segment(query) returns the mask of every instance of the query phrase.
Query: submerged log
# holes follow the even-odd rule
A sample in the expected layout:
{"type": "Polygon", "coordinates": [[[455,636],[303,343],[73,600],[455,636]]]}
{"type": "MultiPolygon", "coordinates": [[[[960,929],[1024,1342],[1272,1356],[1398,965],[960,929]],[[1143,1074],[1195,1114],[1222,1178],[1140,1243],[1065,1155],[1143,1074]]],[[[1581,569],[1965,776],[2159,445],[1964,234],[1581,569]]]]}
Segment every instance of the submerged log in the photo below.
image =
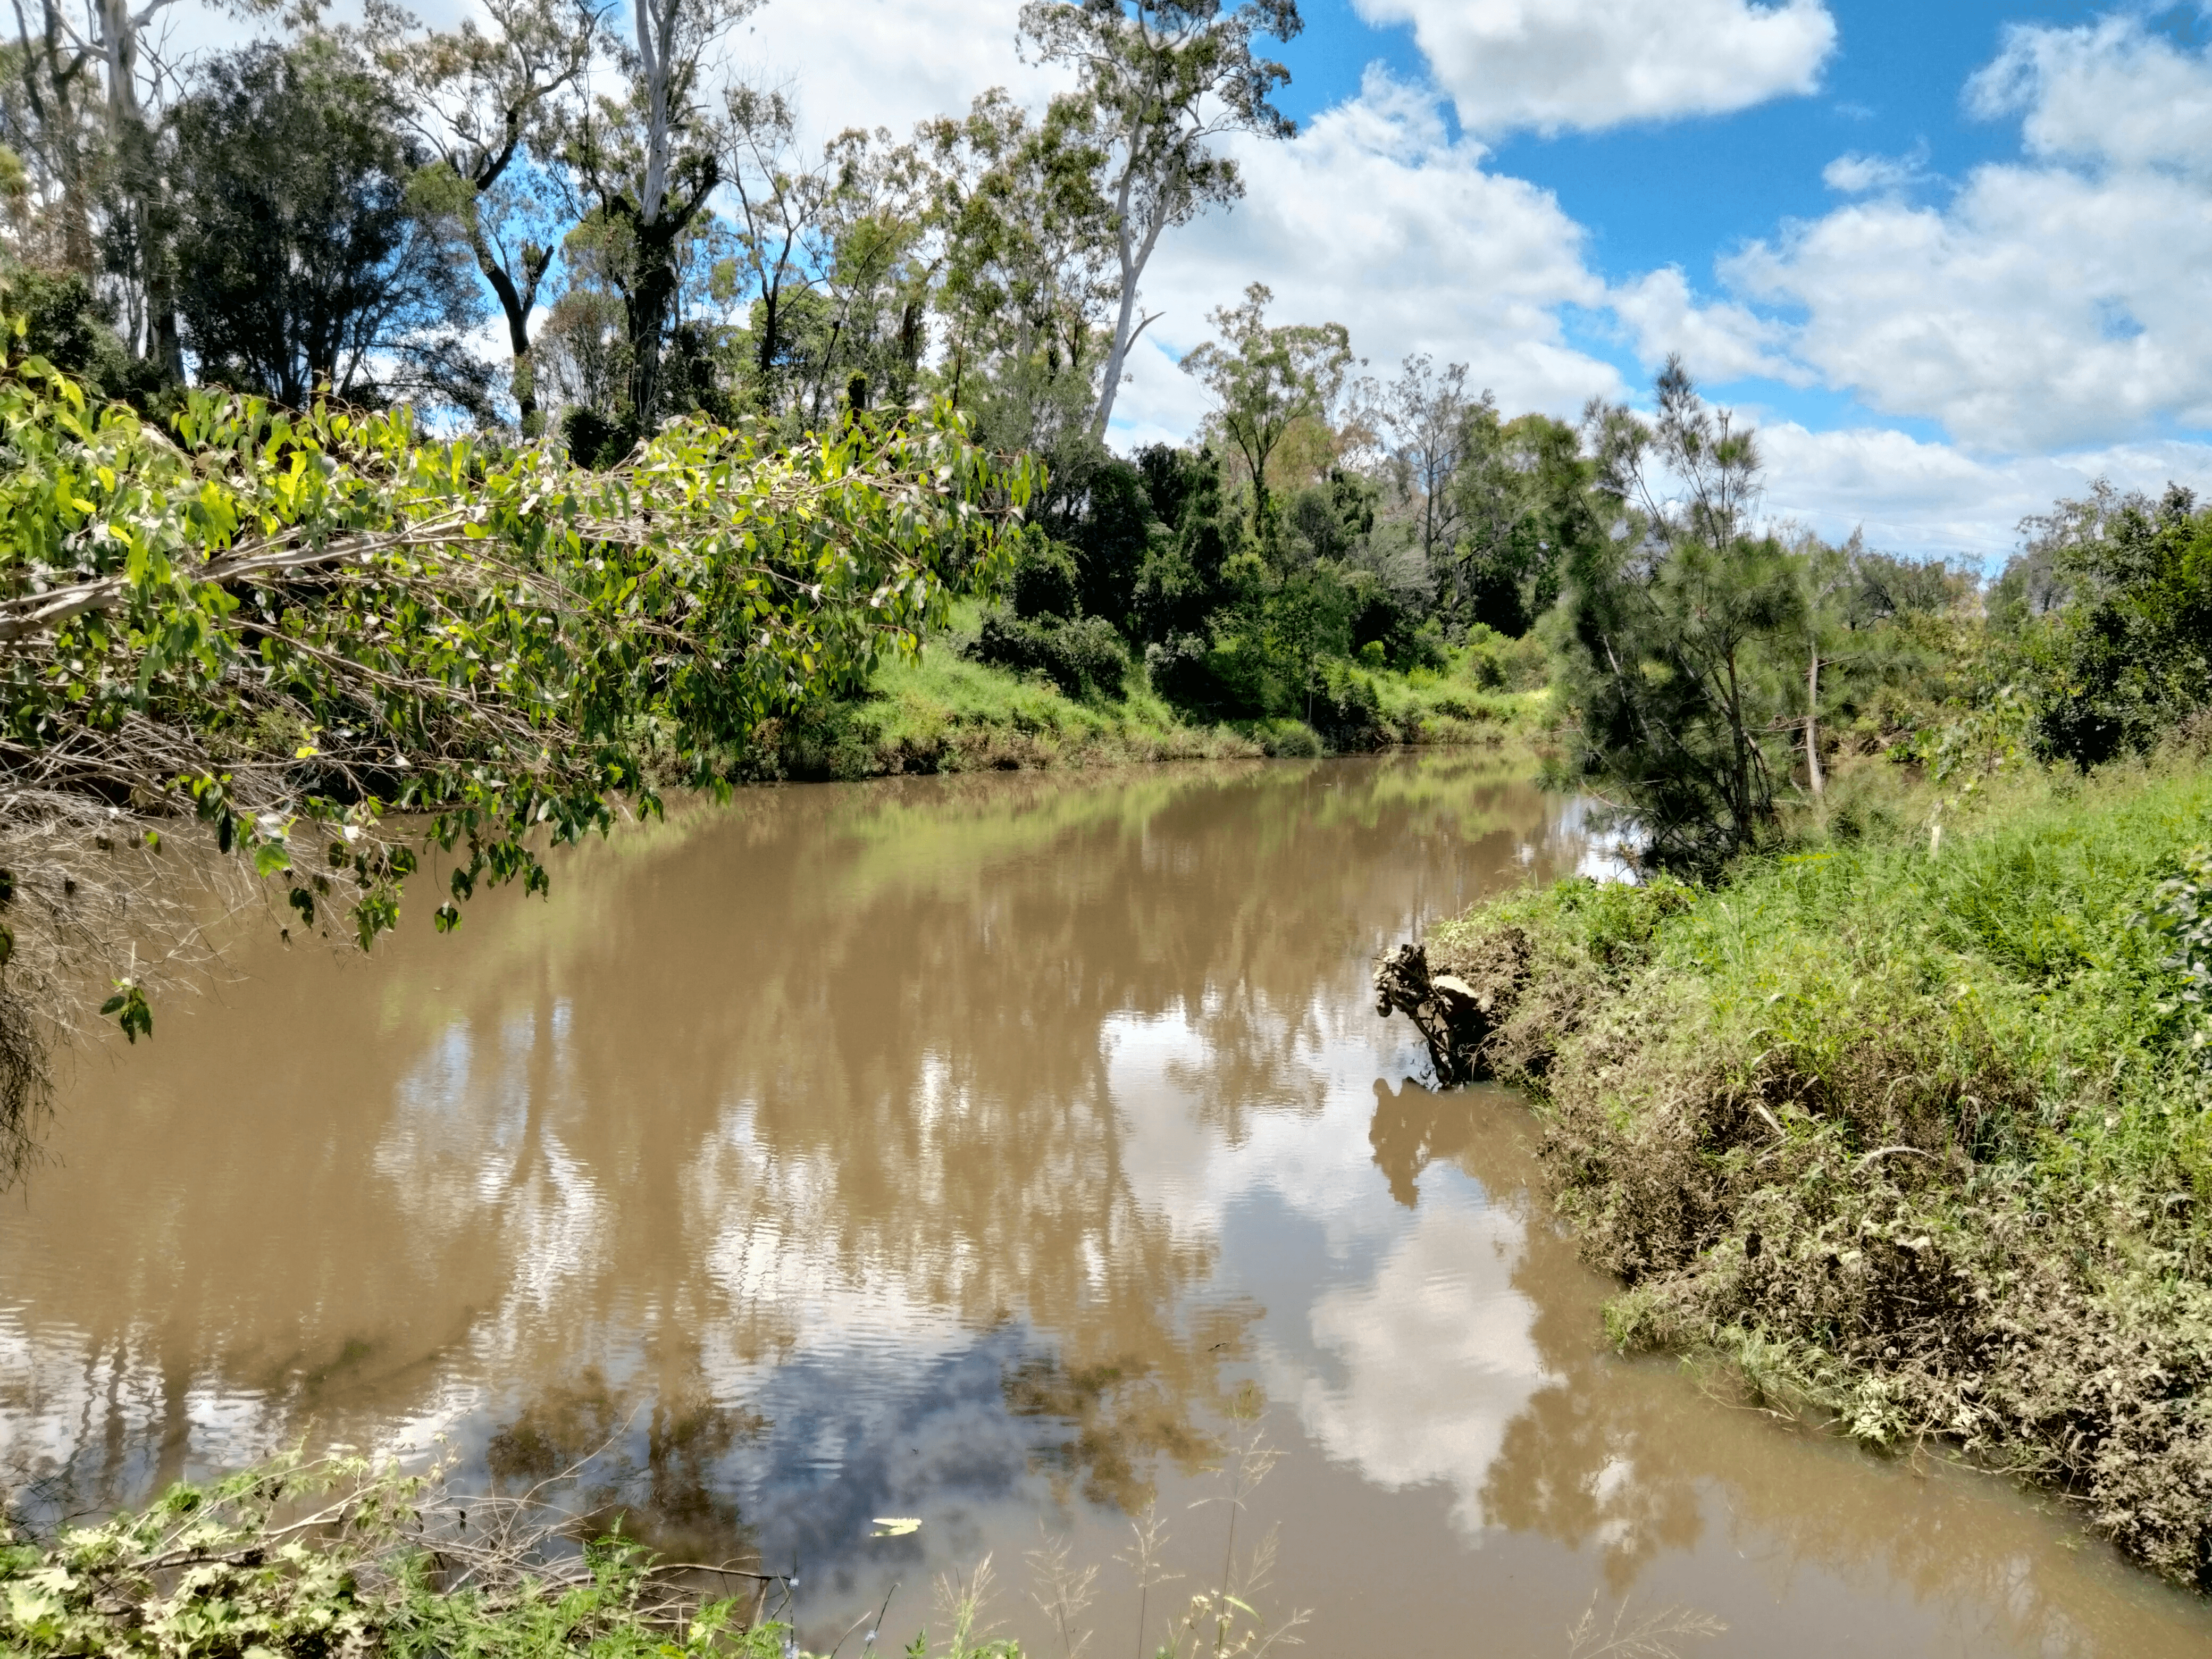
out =
{"type": "Polygon", "coordinates": [[[1449,974],[1431,975],[1425,946],[1411,942],[1376,963],[1374,975],[1380,1016],[1402,1011],[1413,1020],[1429,1049],[1438,1084],[1448,1086],[1472,1080],[1478,1073],[1477,1053],[1492,1023],[1484,1000],[1466,981],[1449,974]]]}

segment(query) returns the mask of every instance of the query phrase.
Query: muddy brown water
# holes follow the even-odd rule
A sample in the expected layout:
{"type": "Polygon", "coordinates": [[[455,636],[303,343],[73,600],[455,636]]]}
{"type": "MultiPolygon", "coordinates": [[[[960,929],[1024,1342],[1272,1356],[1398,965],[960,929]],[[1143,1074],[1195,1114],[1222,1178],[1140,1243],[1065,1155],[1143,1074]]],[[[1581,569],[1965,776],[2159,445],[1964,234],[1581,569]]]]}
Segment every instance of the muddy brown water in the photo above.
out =
{"type": "Polygon", "coordinates": [[[1139,1602],[1116,1554],[1148,1506],[1165,1522],[1176,1583],[1149,1593],[1146,1635],[1219,1574],[1229,1520],[1222,1462],[1256,1431],[1281,1454],[1237,1515],[1239,1547],[1277,1535],[1265,1613],[1311,1610],[1301,1636],[1314,1654],[1563,1655],[1576,1617],[1693,1608],[1729,1626],[1684,1654],[2185,1655],[2212,1644],[2212,1609],[2130,1569],[2053,1506],[1928,1458],[1879,1458],[1753,1412],[1679,1364],[1614,1358],[1601,1340],[1603,1295],[1533,1192],[1528,1114],[1501,1091],[1427,1091],[1408,1025],[1376,1017],[1365,980],[1370,957],[1481,894],[1601,860],[1568,804],[1476,756],[1434,757],[761,790],[558,858],[550,902],[495,895],[447,939],[415,926],[368,962],[246,938],[236,983],[161,1010],[155,1041],[80,1061],[28,1193],[0,1200],[0,1455],[18,1503],[43,1514],[88,1513],[307,1438],[399,1451],[447,1436],[464,1484],[519,1488],[599,1453],[559,1490],[686,1558],[799,1566],[799,1622],[821,1647],[891,1594],[887,1648],[931,1620],[930,1579],[994,1559],[999,1621],[1038,1659],[1064,1647],[1034,1602],[1026,1556],[1048,1532],[1096,1566],[1092,1659],[1136,1651],[1139,1602]],[[873,1539],[875,1517],[918,1517],[909,1535],[873,1539]]]}

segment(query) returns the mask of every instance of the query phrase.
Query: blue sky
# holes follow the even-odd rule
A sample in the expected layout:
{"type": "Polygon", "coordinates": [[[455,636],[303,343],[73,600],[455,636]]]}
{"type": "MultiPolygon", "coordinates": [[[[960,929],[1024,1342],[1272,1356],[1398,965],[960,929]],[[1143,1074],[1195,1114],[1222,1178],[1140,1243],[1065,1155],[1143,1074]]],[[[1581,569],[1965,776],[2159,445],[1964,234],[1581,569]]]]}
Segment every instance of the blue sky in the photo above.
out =
{"type": "MultiPolygon", "coordinates": [[[[1990,217],[2036,223],[2035,191],[2082,198],[2048,209],[2049,252],[2097,246],[2114,228],[2155,237],[2158,214],[2127,205],[2133,185],[2166,185],[2178,239],[2195,240],[2212,205],[2203,189],[2212,86],[2200,7],[2097,6],[2074,0],[1946,0],[1934,6],[1883,0],[1795,0],[1791,12],[1824,15],[1832,32],[1807,83],[1742,98],[1742,107],[1613,116],[1599,105],[1547,128],[1475,106],[1469,125],[1465,63],[1449,50],[1454,8],[1499,15],[1540,30],[1548,10],[1571,27],[1599,14],[1631,31],[1668,9],[1627,0],[1313,0],[1304,33],[1279,52],[1294,73],[1285,108],[1309,125],[1357,102],[1375,63],[1407,87],[1432,88],[1449,140],[1483,147],[1482,170],[1546,191],[1577,233],[1582,270],[1611,291],[1594,303],[1569,297],[1551,307],[1563,346],[1613,369],[1632,398],[1667,343],[1665,322],[1639,329],[1617,301],[1656,272],[1675,271],[1692,310],[1744,301],[1790,373],[1765,374],[1680,339],[1711,393],[1747,406],[1776,434],[1772,505],[1832,534],[1863,523],[1905,550],[2001,556],[2019,515],[2100,475],[2151,489],[2170,477],[2212,489],[2207,339],[2142,322],[2154,307],[2212,311],[2205,266],[2168,257],[2132,260],[2124,233],[2111,240],[2103,276],[2005,241],[1990,217]],[[1887,233],[1955,241],[1954,270],[2014,264],[2011,285],[2034,301],[2008,320],[2003,283],[1966,282],[1923,334],[1956,339],[1961,314],[1990,331],[1984,357],[2035,356],[2014,342],[2053,343],[2048,311],[2096,314],[2101,346],[2158,362],[2160,387],[2115,391],[2088,373],[2033,374],[1949,388],[1851,362],[1840,271],[1808,283],[1792,237],[1844,242],[1857,216],[1886,217],[1887,233]],[[2080,132],[2131,114],[2172,134],[2171,143],[2100,153],[2080,132]],[[1873,187],[1840,188],[1832,163],[1870,157],[1873,187]],[[1829,347],[1809,356],[1782,343],[1793,328],[1829,347]],[[2036,137],[2038,118],[2056,110],[2062,133],[2036,137]],[[1747,258],[1777,279],[1747,281],[1747,258]],[[2031,199],[1990,208],[2007,190],[2031,199]],[[1981,84],[2002,71],[2007,95],[1981,84]],[[1904,464],[1885,480],[1881,455],[1904,464]]],[[[1741,0],[1739,21],[1772,21],[1783,9],[1741,0]]],[[[1940,258],[1928,271],[1931,295],[1945,286],[1940,258]]]]}
{"type": "MultiPolygon", "coordinates": [[[[2154,490],[2173,478],[2212,496],[2212,2],[2177,6],[2035,0],[1304,0],[1307,29],[1280,52],[1295,76],[1284,101],[1303,128],[1293,142],[1237,141],[1245,198],[1165,238],[1141,288],[1145,307],[1164,314],[1139,346],[1109,436],[1123,446],[1191,436],[1208,410],[1179,357],[1208,337],[1208,313],[1264,281],[1281,320],[1340,320],[1378,375],[1415,351],[1468,368],[1505,408],[1574,416],[1590,397],[1638,401],[1668,352],[1681,351],[1706,391],[1761,425],[1773,515],[1902,551],[1998,561],[2016,544],[2018,520],[2100,478],[2154,490]]],[[[822,137],[852,125],[902,132],[997,84],[1040,106],[1059,82],[1016,51],[1018,0],[766,0],[732,37],[726,70],[788,85],[822,137]]],[[[476,0],[421,0],[441,23],[476,0]]]]}

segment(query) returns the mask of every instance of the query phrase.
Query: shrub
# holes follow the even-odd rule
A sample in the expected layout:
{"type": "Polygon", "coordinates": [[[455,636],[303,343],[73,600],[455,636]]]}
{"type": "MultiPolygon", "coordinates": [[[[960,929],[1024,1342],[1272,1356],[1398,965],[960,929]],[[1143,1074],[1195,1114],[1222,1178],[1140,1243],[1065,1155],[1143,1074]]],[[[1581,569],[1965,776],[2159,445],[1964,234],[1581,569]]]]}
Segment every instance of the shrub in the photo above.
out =
{"type": "Polygon", "coordinates": [[[1480,623],[1469,629],[1465,647],[1465,672],[1481,690],[1519,691],[1544,685],[1548,677],[1547,654],[1541,640],[1532,635],[1516,639],[1503,635],[1480,623]]]}
{"type": "Polygon", "coordinates": [[[571,460],[578,466],[594,471],[605,471],[618,465],[628,457],[636,445],[638,434],[633,424],[626,419],[611,418],[585,405],[578,404],[565,410],[560,422],[563,441],[571,460]]]}
{"type": "Polygon", "coordinates": [[[1380,700],[1372,679],[1351,663],[1331,658],[1316,665],[1317,684],[1311,701],[1310,725],[1325,735],[1332,746],[1340,749],[1372,746],[1373,737],[1382,724],[1380,700]]]}
{"type": "Polygon", "coordinates": [[[1145,657],[1146,673],[1152,690],[1171,703],[1185,708],[1208,709],[1218,703],[1221,691],[1212,668],[1207,644],[1201,635],[1181,631],[1146,647],[1145,657]]]}
{"type": "Polygon", "coordinates": [[[2190,491],[2173,486],[2155,506],[2142,495],[2063,505],[2047,538],[2053,571],[2069,595],[2030,647],[2044,681],[2038,723],[2045,751],[2087,768],[2127,752],[2146,753],[2172,728],[2212,699],[2212,510],[2198,510],[2190,491]]]}
{"type": "Polygon", "coordinates": [[[1316,758],[1324,754],[1324,745],[1319,734],[1304,723],[1293,720],[1277,720],[1261,722],[1256,733],[1266,753],[1273,758],[1316,758]]]}
{"type": "Polygon", "coordinates": [[[1130,656],[1117,630],[1103,618],[1087,617],[1069,621],[1050,617],[1033,619],[1000,609],[987,614],[970,655],[976,661],[1018,672],[1042,673],[1071,697],[1116,692],[1130,666],[1130,656]]]}
{"type": "Polygon", "coordinates": [[[55,368],[80,381],[90,399],[122,399],[143,409],[160,384],[158,366],[137,363],[103,314],[89,280],[79,274],[47,272],[27,266],[0,267],[0,316],[21,318],[26,327],[21,348],[25,353],[42,356],[55,368]]]}
{"type": "Polygon", "coordinates": [[[1022,619],[1071,618],[1078,614],[1079,574],[1074,559],[1065,547],[1034,538],[1025,542],[1016,561],[1011,586],[1010,605],[1014,616],[1022,619]]]}

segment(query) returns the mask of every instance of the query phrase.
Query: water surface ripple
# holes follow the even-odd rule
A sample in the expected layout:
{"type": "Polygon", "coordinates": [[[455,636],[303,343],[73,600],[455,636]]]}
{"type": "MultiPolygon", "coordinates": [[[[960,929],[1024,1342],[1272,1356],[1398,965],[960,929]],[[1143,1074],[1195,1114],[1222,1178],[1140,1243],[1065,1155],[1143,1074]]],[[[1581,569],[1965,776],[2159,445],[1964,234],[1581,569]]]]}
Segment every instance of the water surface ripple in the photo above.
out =
{"type": "Polygon", "coordinates": [[[1694,1607],[1730,1626],[1698,1654],[2201,1654],[2212,1619],[2005,1486],[1921,1458],[1880,1460],[1740,1408],[1670,1362],[1621,1362],[1602,1349],[1598,1283],[1532,1196],[1528,1115],[1498,1091],[1431,1094],[1406,1023],[1376,1018],[1365,978],[1371,956],[1487,891],[1599,863],[1573,806],[1477,756],[1445,755],[1059,777],[1002,776],[758,791],[560,857],[550,903],[497,894],[448,939],[416,924],[367,962],[246,937],[238,983],[162,1012],[156,1041],[82,1059],[27,1194],[0,1203],[0,1474],[34,1514],[82,1514],[308,1439],[401,1449],[448,1436],[466,1482],[524,1486],[604,1449],[564,1489],[685,1558],[800,1564],[802,1623],[823,1644],[898,1583],[885,1638],[923,1622],[932,1575],[996,1559],[1006,1629],[1053,1653],[1021,1562],[1048,1528],[1100,1566],[1097,1656],[1134,1650],[1136,1605],[1120,1564],[1131,1516],[1157,1504],[1184,1580],[1151,1601],[1154,1616],[1219,1573],[1224,1451],[1256,1430],[1283,1452],[1240,1521],[1247,1541],[1280,1528],[1269,1611],[1310,1607],[1310,1652],[1558,1656],[1582,1610],[1694,1607]],[[883,1516],[921,1517],[911,1536],[872,1540],[883,1516]]]}

